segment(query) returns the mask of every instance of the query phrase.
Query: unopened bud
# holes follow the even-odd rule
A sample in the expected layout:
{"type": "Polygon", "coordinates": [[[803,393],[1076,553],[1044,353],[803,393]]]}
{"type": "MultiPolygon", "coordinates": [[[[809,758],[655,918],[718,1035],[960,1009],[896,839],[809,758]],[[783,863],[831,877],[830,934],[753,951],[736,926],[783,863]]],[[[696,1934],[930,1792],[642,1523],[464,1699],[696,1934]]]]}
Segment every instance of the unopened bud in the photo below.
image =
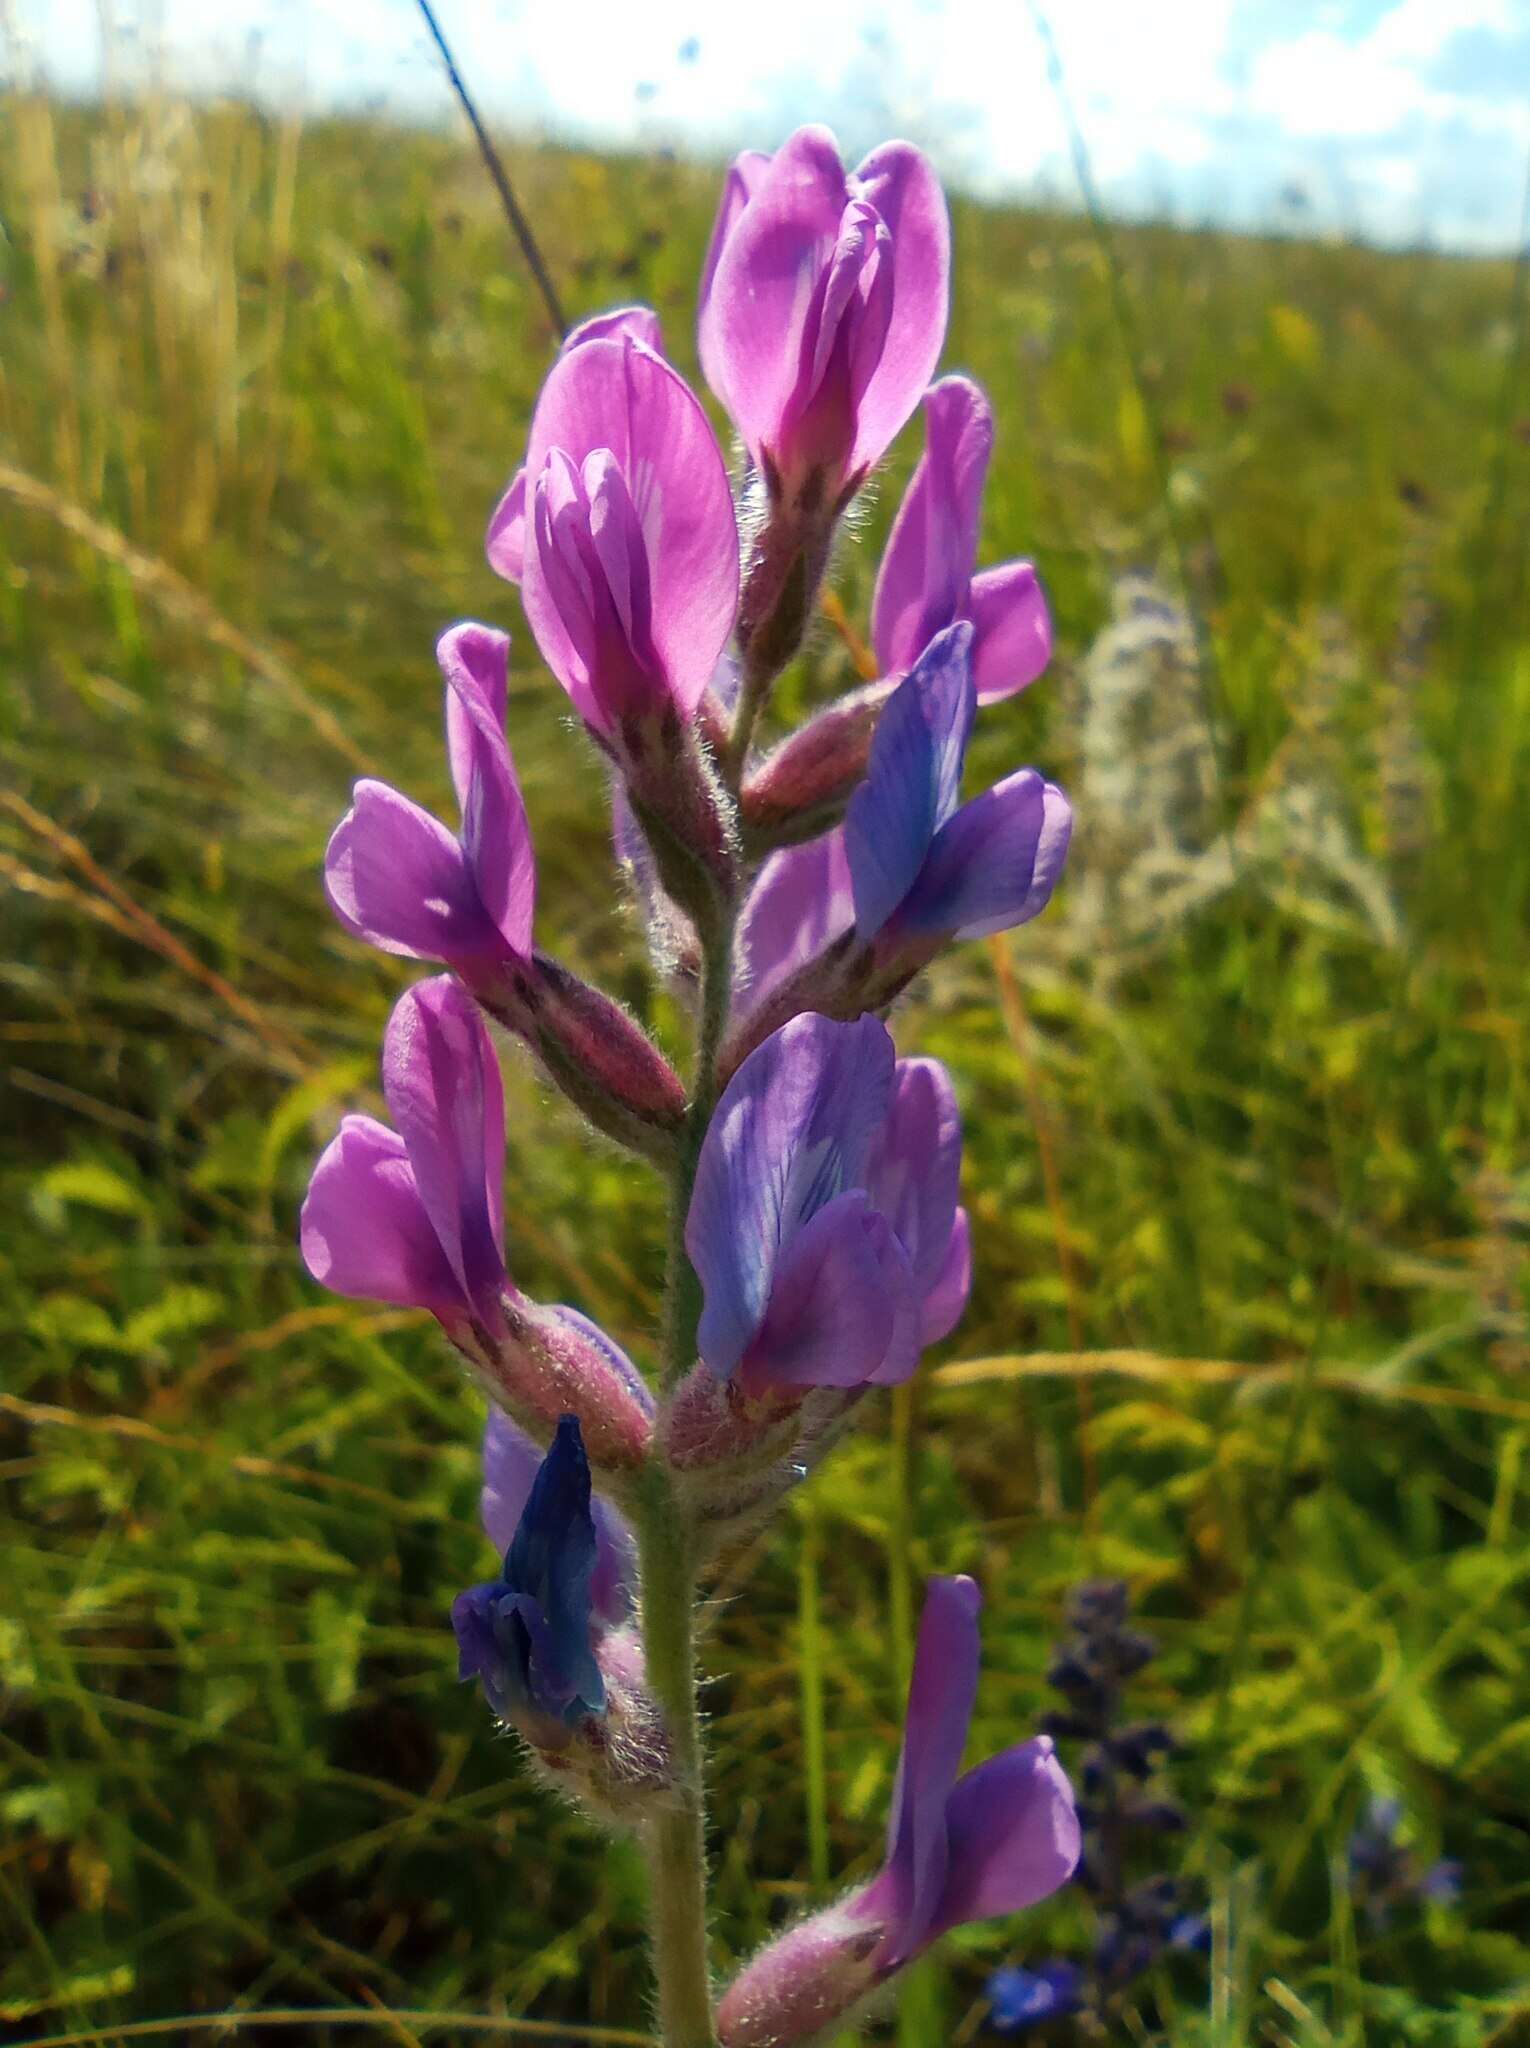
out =
{"type": "Polygon", "coordinates": [[[851,794],[864,775],[871,741],[879,716],[898,679],[881,679],[837,699],[789,736],[747,775],[740,790],[740,823],[750,852],[762,852],[814,838],[838,825],[851,794]]]}
{"type": "Polygon", "coordinates": [[[544,1442],[563,1415],[576,1416],[591,1464],[608,1472],[633,1469],[645,1461],[654,1430],[651,1395],[633,1366],[614,1342],[578,1312],[562,1306],[542,1307],[509,1288],[501,1300],[502,1328],[492,1333],[483,1327],[456,1335],[455,1341],[497,1404],[536,1439],[544,1442]]]}
{"type": "Polygon", "coordinates": [[[676,1781],[670,1744],[662,1711],[648,1687],[642,1646],[635,1628],[628,1628],[600,1637],[593,1651],[605,1685],[605,1708],[600,1716],[589,1716],[568,1733],[569,1740],[546,1747],[528,1738],[528,1745],[554,1787],[572,1796],[600,1819],[629,1824],[640,1819],[674,1791],[676,1781]]]}
{"type": "Polygon", "coordinates": [[[683,1084],[660,1050],[622,1006],[557,961],[540,952],[474,988],[482,1007],[529,1045],[556,1086],[594,1126],[624,1146],[667,1164],[687,1105],[683,1084]]]}
{"type": "Polygon", "coordinates": [[[730,1985],[718,2007],[717,2030],[721,2048],[791,2048],[809,2042],[875,1994],[883,1978],[876,1959],[885,1932],[881,1924],[857,1916],[858,1895],[797,1924],[759,1953],[730,1985]]]}

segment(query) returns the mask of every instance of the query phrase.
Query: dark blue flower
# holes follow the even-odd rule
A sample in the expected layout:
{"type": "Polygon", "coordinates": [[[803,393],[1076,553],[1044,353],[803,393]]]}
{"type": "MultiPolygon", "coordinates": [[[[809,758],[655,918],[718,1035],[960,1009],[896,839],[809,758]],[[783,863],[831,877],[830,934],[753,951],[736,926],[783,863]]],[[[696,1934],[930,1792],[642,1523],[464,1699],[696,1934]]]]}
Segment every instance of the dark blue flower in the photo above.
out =
{"type": "Polygon", "coordinates": [[[1062,1959],[1042,1964],[1038,1969],[1008,1968],[995,1971],[988,1980],[987,1991],[993,2028],[1000,2033],[1018,2033],[1033,2025],[1079,2012],[1083,2003],[1084,1979],[1078,1966],[1062,1959]]]}
{"type": "Polygon", "coordinates": [[[1210,1953],[1212,1941],[1211,1917],[1203,1913],[1187,1913],[1179,1916],[1171,1923],[1168,1936],[1170,1945],[1179,1950],[1195,1953],[1210,1953]]]}
{"type": "Polygon", "coordinates": [[[1407,1902],[1427,1901],[1450,1905],[1459,1897],[1463,1873],[1460,1863],[1444,1859],[1422,1869],[1414,1850],[1399,1838],[1404,1818],[1402,1801],[1390,1796],[1371,1799],[1365,1818],[1350,1837],[1348,1853],[1351,1886],[1373,1924],[1385,1925],[1393,1908],[1407,1902]]]}
{"type": "Polygon", "coordinates": [[[605,1686],[592,1646],[592,1583],[597,1563],[598,1538],[592,1508],[590,1471],[577,1418],[566,1414],[537,1473],[504,1560],[501,1578],[459,1594],[451,1613],[459,1647],[459,1678],[479,1677],[493,1712],[543,1744],[605,1709],[605,1686]]]}

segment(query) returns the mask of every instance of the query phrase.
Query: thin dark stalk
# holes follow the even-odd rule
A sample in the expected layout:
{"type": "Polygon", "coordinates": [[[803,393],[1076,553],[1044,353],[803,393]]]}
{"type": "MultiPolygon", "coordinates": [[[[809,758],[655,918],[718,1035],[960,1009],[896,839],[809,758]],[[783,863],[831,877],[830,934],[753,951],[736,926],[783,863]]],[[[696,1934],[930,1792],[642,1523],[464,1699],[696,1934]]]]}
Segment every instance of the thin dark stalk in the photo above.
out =
{"type": "MultiPolygon", "coordinates": [[[[1510,448],[1517,395],[1530,346],[1530,166],[1528,162],[1508,311],[1510,338],[1498,400],[1493,468],[1479,532],[1471,631],[1465,675],[1474,684],[1479,676],[1483,623],[1489,599],[1489,581],[1503,532],[1509,478],[1510,448]]],[[[1522,562],[1518,564],[1509,612],[1517,611],[1522,581],[1522,562]]]]}
{"type": "Polygon", "coordinates": [[[429,0],[417,0],[418,7],[444,64],[452,86],[472,126],[484,163],[494,184],[509,223],[539,291],[553,327],[560,337],[567,331],[568,320],[528,220],[516,198],[500,156],[483,123],[434,12],[429,0]]]}

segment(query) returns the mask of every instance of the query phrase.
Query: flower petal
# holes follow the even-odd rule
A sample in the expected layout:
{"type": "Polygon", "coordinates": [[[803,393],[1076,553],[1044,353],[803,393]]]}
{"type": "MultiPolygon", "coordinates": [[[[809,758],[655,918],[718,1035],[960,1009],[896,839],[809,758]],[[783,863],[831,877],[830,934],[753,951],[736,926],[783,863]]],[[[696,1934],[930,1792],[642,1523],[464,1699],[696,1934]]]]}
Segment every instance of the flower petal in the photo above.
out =
{"type": "Polygon", "coordinates": [[[652,309],[642,305],[631,305],[591,316],[571,329],[561,344],[560,355],[566,355],[574,349],[592,341],[614,339],[627,334],[657,355],[663,355],[662,329],[659,315],[652,309]]]}
{"type": "Polygon", "coordinates": [[[920,1344],[927,1347],[941,1341],[953,1331],[965,1311],[970,1294],[972,1278],[972,1255],[969,1217],[965,1209],[959,1208],[956,1212],[950,1237],[940,1269],[924,1293],[921,1307],[920,1344]]]}
{"type": "Polygon", "coordinates": [[[462,839],[481,905],[516,958],[530,958],[535,897],[535,858],[526,811],[504,730],[509,644],[508,635],[470,624],[452,628],[438,643],[437,655],[448,686],[446,715],[449,756],[463,817],[462,839]]]}
{"type": "Polygon", "coordinates": [[[958,1201],[961,1158],[961,1120],[950,1076],[937,1060],[904,1058],[897,1063],[889,1115],[872,1146],[864,1181],[875,1207],[889,1220],[908,1254],[916,1287],[922,1297],[939,1275],[949,1247],[958,1201]]]}
{"type": "Polygon", "coordinates": [[[975,1700],[980,1654],[978,1619],[982,1596],[970,1577],[931,1578],[921,1619],[907,1709],[904,1743],[894,1790],[886,1864],[867,1894],[866,1909],[883,1917],[887,1928],[879,1960],[885,1970],[898,1966],[932,1939],[948,1881],[947,1805],[955,1785],[975,1700]]]}
{"type": "Polygon", "coordinates": [[[930,380],[943,345],[949,312],[950,234],[948,213],[940,184],[927,158],[909,142],[893,141],[872,152],[855,172],[852,187],[877,210],[889,232],[893,251],[893,300],[886,336],[876,368],[860,397],[856,440],[849,466],[852,471],[865,470],[878,461],[913,411],[930,380]]]}
{"type": "MultiPolygon", "coordinates": [[[[486,538],[486,551],[491,567],[510,582],[519,584],[523,578],[526,540],[527,474],[524,466],[516,472],[490,520],[486,538]]],[[[572,329],[561,344],[560,356],[590,341],[612,339],[627,333],[655,353],[664,354],[660,318],[650,307],[631,306],[592,316],[572,329]]]]}
{"type": "Polygon", "coordinates": [[[750,168],[747,204],[739,209],[740,185],[725,190],[723,208],[733,216],[728,226],[719,215],[701,308],[698,348],[707,380],[727,408],[757,463],[800,397],[805,325],[821,273],[835,246],[850,191],[834,137],[823,127],[805,127],[792,134],[766,165],[750,168]]]}
{"type": "Polygon", "coordinates": [[[959,1925],[1019,1912],[1048,1896],[1069,1881],[1080,1854],[1080,1828],[1071,1787],[1048,1737],[1039,1737],[1001,1753],[959,1779],[945,1809],[949,1848],[948,1873],[929,1938],[959,1925]]]}
{"type": "Polygon", "coordinates": [[[851,798],[844,827],[846,849],[853,885],[858,937],[872,940],[903,902],[921,874],[937,834],[956,809],[966,748],[976,707],[969,658],[971,628],[958,623],[933,639],[883,710],[871,743],[866,776],[851,798]]]}
{"type": "Polygon", "coordinates": [[[873,1136],[886,1114],[895,1060],[887,1029],[874,1016],[843,1024],[811,1013],[784,1025],[744,1060],[723,1093],[702,1146],[686,1229],[686,1246],[706,1296],[699,1332],[700,1357],[724,1379],[736,1369],[764,1319],[781,1254],[812,1215],[861,1179],[873,1136]]]}
{"type": "Polygon", "coordinates": [[[719,258],[746,206],[763,181],[772,161],[768,153],[749,149],[736,157],[726,175],[722,194],[703,266],[698,293],[698,318],[704,322],[719,258]]]}
{"type": "Polygon", "coordinates": [[[776,852],[766,860],[745,903],[738,928],[735,1002],[742,1013],[757,1007],[785,979],[854,927],[855,914],[843,831],[836,830],[817,839],[776,852]]]}
{"type": "Polygon", "coordinates": [[[333,833],[325,853],[325,891],[334,913],[347,930],[387,952],[428,960],[467,961],[501,950],[501,938],[480,900],[463,847],[445,826],[389,785],[367,778],[355,783],[352,806],[333,833]]]}
{"type": "Polygon", "coordinates": [[[981,390],[967,378],[948,377],[925,394],[926,447],[900,507],[884,552],[873,601],[872,640],[883,674],[908,669],[934,634],[968,613],[968,596],[977,550],[982,493],[993,441],[993,417],[981,390]]]}
{"type": "Polygon", "coordinates": [[[961,808],[939,832],[917,882],[899,911],[900,926],[915,934],[975,938],[1010,929],[1038,915],[1050,899],[1066,858],[1072,820],[1067,799],[1033,769],[1023,769],[961,808]]]}
{"type": "Polygon", "coordinates": [[[590,1471],[577,1420],[567,1415],[560,1420],[550,1449],[542,1460],[504,1560],[504,1582],[514,1592],[535,1601],[544,1626],[537,1630],[533,1615],[531,1687],[534,1702],[545,1711],[566,1715],[571,1709],[597,1713],[604,1706],[605,1688],[591,1645],[592,1586],[597,1550],[590,1471]]]}
{"type": "Polygon", "coordinates": [[[311,1275],[328,1289],[351,1298],[426,1309],[443,1317],[463,1314],[463,1296],[422,1204],[402,1139],[371,1117],[345,1116],[339,1131],[316,1163],[301,1213],[300,1240],[303,1259],[311,1275]]]}
{"type": "Polygon", "coordinates": [[[1051,659],[1052,633],[1048,605],[1031,563],[1019,560],[980,572],[972,580],[965,610],[974,627],[972,661],[979,705],[994,703],[1019,692],[1040,676],[1051,659]]]}
{"type": "Polygon", "coordinates": [[[901,1309],[906,1317],[913,1290],[906,1256],[885,1219],[872,1208],[863,1189],[850,1189],[817,1211],[798,1231],[780,1259],[765,1316],[744,1360],[742,1383],[750,1393],[771,1386],[858,1387],[872,1382],[887,1364],[901,1309]]]}
{"type": "Polygon", "coordinates": [[[523,465],[514,475],[490,518],[485,540],[485,550],[490,567],[512,584],[519,584],[523,578],[526,546],[527,472],[523,465]]]}
{"type": "Polygon", "coordinates": [[[503,1254],[503,1183],[505,1144],[503,1085],[495,1050],[475,1004],[452,978],[443,976],[416,985],[399,998],[383,1039],[383,1087],[388,1106],[406,1146],[422,1204],[462,1292],[484,1322],[493,1322],[505,1277],[503,1254]]]}

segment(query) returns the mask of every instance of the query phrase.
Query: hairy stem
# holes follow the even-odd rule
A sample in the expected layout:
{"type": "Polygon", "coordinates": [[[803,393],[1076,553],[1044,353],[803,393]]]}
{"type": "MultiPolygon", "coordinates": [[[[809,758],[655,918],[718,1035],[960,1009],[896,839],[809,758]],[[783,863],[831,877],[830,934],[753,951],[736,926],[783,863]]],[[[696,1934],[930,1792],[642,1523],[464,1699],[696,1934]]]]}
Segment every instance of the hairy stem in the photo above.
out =
{"type": "Polygon", "coordinates": [[[649,1682],[667,1717],[677,1785],[667,1805],[649,1824],[647,1843],[651,1886],[649,1914],[663,2048],[715,2048],[707,1945],[705,1811],[699,1716],[697,1711],[694,1616],[695,1566],[692,1541],[667,1474],[655,1463],[645,1472],[638,1523],[643,1590],[643,1628],[649,1682]]]}
{"type": "Polygon", "coordinates": [[[694,1360],[701,1301],[699,1285],[685,1249],[685,1227],[700,1150],[716,1104],[719,1050],[727,1024],[732,972],[733,928],[731,918],[708,940],[703,958],[696,1055],[690,1105],[680,1135],[671,1185],[670,1222],[665,1294],[664,1377],[666,1389],[689,1369],[694,1360]]]}
{"type": "MultiPolygon", "coordinates": [[[[643,1591],[643,1627],[648,1679],[668,1722],[677,1786],[673,1799],[649,1825],[650,1922],[663,2048],[715,2048],[708,1963],[704,1772],[696,1689],[695,1616],[697,1563],[694,1536],[667,1470],[654,1460],[639,1481],[637,1523],[643,1591]]],[[[663,1380],[671,1388],[695,1359],[701,1290],[685,1249],[684,1234],[699,1153],[716,1102],[718,1053],[727,1016],[731,977],[732,929],[730,920],[707,943],[702,970],[701,1004],[692,1094],[672,1177],[663,1380]]]]}

